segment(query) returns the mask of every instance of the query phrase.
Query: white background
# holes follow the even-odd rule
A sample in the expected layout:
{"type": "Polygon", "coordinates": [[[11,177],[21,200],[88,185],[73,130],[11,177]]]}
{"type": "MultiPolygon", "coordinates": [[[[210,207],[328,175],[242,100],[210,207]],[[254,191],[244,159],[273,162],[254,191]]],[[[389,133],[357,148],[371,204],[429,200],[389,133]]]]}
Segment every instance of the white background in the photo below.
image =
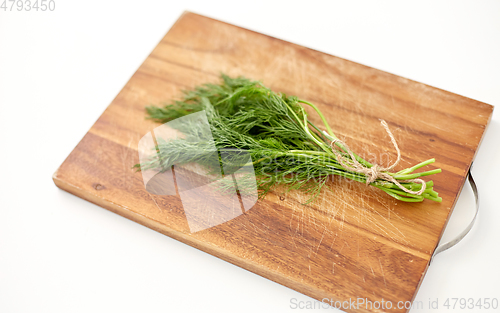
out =
{"type": "MultiPolygon", "coordinates": [[[[54,12],[0,12],[0,312],[284,312],[311,311],[290,309],[290,300],[311,301],[308,297],[176,241],[58,189],[50,177],[185,9],[380,69],[494,105],[500,104],[500,1],[494,1],[353,1],[343,3],[335,1],[274,2],[270,1],[71,1],[55,0],[54,12]]],[[[500,235],[500,211],[498,202],[500,169],[500,117],[497,109],[478,153],[473,170],[481,195],[481,208],[476,225],[462,243],[438,256],[425,277],[416,298],[427,308],[429,300],[438,299],[441,310],[414,310],[410,312],[479,312],[479,310],[443,310],[442,303],[448,298],[500,298],[500,252],[498,242],[500,235]]],[[[473,197],[470,189],[466,186],[445,235],[449,239],[472,218],[473,197]]]]}

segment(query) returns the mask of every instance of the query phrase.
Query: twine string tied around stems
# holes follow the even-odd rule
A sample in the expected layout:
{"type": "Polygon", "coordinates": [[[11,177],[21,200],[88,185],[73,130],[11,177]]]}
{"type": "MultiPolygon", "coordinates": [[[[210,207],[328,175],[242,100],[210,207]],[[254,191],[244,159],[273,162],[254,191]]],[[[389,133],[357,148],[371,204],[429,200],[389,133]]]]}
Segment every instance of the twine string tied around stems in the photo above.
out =
{"type": "Polygon", "coordinates": [[[331,143],[331,148],[336,157],[338,162],[345,168],[364,175],[366,176],[366,184],[368,185],[378,179],[384,180],[392,183],[398,186],[402,190],[407,193],[416,195],[420,195],[426,190],[426,184],[424,180],[420,179],[403,180],[399,181],[392,176],[388,172],[394,168],[398,164],[401,159],[401,153],[396,141],[386,122],[381,120],[382,125],[388,134],[394,147],[397,152],[397,158],[393,164],[387,167],[383,167],[375,163],[372,167],[368,167],[362,164],[357,160],[352,151],[344,142],[338,139],[334,139],[331,143]],[[420,183],[422,186],[419,191],[410,190],[403,186],[400,182],[420,183]],[[342,154],[339,150],[343,150],[351,157],[349,158],[342,154]],[[339,143],[342,147],[338,147],[337,143],[339,143]]]}

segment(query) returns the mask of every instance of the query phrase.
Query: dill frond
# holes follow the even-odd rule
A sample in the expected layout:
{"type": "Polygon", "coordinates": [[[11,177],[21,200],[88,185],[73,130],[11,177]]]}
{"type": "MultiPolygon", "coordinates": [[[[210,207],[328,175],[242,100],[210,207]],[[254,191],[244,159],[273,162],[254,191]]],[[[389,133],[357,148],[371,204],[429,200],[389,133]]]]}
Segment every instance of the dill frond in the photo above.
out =
{"type": "MultiPolygon", "coordinates": [[[[286,183],[289,190],[298,189],[310,194],[310,202],[316,198],[333,174],[362,183],[367,183],[367,176],[342,165],[338,160],[330,145],[333,140],[337,139],[321,112],[312,104],[296,97],[274,92],[260,82],[241,77],[232,78],[223,74],[220,84],[205,84],[188,91],[184,91],[183,98],[163,107],[150,106],[145,109],[149,118],[161,123],[165,123],[189,114],[205,110],[213,139],[211,143],[196,142],[180,139],[169,141],[159,141],[156,148],[159,152],[159,158],[143,164],[138,164],[134,167],[145,169],[158,167],[167,170],[171,165],[195,162],[214,168],[220,164],[212,164],[214,159],[206,156],[213,154],[213,143],[218,150],[229,149],[245,150],[250,154],[257,181],[260,197],[264,196],[278,184],[286,183]],[[322,132],[319,127],[308,121],[303,105],[312,106],[320,116],[328,133],[322,132]]],[[[377,179],[369,184],[380,189],[398,200],[410,202],[419,202],[427,199],[439,202],[442,200],[432,188],[432,181],[426,183],[425,190],[422,194],[417,195],[406,192],[394,183],[383,179],[377,179]]],[[[416,169],[434,162],[434,158],[397,173],[388,173],[407,189],[413,191],[423,189],[423,185],[409,180],[437,173],[441,169],[418,173],[413,173],[416,169]]],[[[355,154],[354,158],[361,164],[369,168],[373,165],[355,154]]],[[[184,132],[196,132],[196,127],[190,125],[178,130],[184,132]]],[[[342,157],[351,158],[346,152],[342,157]]]]}

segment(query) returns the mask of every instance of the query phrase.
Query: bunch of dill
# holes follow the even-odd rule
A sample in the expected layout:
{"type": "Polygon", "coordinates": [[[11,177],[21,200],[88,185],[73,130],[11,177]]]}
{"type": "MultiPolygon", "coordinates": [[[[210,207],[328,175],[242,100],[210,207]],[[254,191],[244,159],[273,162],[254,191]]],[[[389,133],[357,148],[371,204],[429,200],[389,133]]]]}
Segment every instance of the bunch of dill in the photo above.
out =
{"type": "MultiPolygon", "coordinates": [[[[337,175],[362,183],[367,183],[367,175],[354,170],[338,160],[339,154],[333,152],[331,142],[337,139],[323,115],[313,104],[296,97],[274,92],[259,82],[241,77],[233,78],[222,74],[221,84],[205,84],[189,91],[184,91],[184,99],[163,107],[150,106],[146,108],[149,118],[161,123],[165,123],[188,114],[205,110],[214,142],[192,142],[181,139],[169,141],[159,141],[156,148],[159,157],[146,163],[135,165],[138,169],[158,168],[165,170],[176,164],[195,162],[203,164],[207,154],[214,152],[208,147],[214,144],[219,149],[245,150],[250,154],[256,177],[260,196],[264,196],[277,184],[286,183],[289,189],[298,189],[311,194],[310,202],[314,199],[332,176],[337,175]],[[311,106],[321,118],[326,132],[309,121],[303,105],[311,106]]],[[[391,181],[377,178],[371,185],[384,191],[391,196],[399,200],[409,202],[419,202],[427,199],[439,202],[442,200],[434,190],[432,181],[425,182],[425,189],[421,195],[406,192],[391,181]]],[[[417,178],[441,172],[437,169],[419,173],[412,172],[435,161],[431,159],[395,173],[387,173],[408,190],[413,191],[423,190],[422,184],[410,181],[417,178]]],[[[355,154],[349,154],[341,142],[337,144],[345,161],[355,158],[357,162],[367,168],[374,166],[355,154]]],[[[197,131],[192,125],[181,130],[187,132],[197,131]]],[[[215,164],[204,164],[209,167],[215,164]]]]}

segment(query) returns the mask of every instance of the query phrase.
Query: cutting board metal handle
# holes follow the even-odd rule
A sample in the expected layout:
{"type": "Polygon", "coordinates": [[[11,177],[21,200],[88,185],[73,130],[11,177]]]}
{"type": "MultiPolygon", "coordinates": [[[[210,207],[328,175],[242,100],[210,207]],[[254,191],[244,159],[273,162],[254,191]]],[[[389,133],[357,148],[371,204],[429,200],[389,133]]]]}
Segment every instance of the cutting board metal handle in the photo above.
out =
{"type": "Polygon", "coordinates": [[[469,232],[472,228],[476,220],[478,214],[479,208],[479,196],[476,184],[472,176],[470,168],[468,174],[468,180],[473,192],[476,204],[475,209],[475,213],[473,218],[467,227],[458,235],[452,240],[437,247],[434,252],[431,258],[430,262],[431,264],[435,256],[444,251],[454,246],[462,240],[469,232]]]}

